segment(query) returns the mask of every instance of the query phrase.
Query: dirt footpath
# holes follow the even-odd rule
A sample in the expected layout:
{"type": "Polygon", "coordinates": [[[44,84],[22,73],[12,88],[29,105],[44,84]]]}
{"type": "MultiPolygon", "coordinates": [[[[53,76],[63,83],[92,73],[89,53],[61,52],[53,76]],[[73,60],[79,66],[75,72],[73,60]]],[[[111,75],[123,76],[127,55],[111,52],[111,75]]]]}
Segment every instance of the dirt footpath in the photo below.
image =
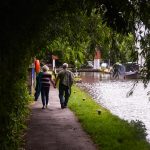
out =
{"type": "Polygon", "coordinates": [[[32,111],[31,115],[30,120],[28,123],[28,127],[27,131],[26,136],[25,150],[96,150],[96,147],[92,142],[86,133],[82,130],[81,126],[74,115],[68,108],[62,109],[61,110],[58,95],[58,90],[51,87],[50,92],[50,101],[49,105],[47,109],[41,109],[42,107],[41,101],[40,97],[39,100],[32,105],[32,111]]]}

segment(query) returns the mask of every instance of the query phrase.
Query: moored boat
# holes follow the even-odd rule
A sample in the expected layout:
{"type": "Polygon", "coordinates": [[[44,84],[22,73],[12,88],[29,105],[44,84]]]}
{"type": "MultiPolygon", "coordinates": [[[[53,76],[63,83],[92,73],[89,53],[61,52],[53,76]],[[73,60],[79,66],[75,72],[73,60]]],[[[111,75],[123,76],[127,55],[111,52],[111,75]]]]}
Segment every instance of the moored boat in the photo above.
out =
{"type": "Polygon", "coordinates": [[[136,71],[128,71],[130,72],[125,72],[125,78],[128,79],[135,79],[139,78],[139,73],[136,71]]]}
{"type": "Polygon", "coordinates": [[[136,63],[129,62],[125,64],[124,64],[126,69],[125,74],[125,78],[130,79],[135,79],[139,78],[139,65],[136,63]]]}

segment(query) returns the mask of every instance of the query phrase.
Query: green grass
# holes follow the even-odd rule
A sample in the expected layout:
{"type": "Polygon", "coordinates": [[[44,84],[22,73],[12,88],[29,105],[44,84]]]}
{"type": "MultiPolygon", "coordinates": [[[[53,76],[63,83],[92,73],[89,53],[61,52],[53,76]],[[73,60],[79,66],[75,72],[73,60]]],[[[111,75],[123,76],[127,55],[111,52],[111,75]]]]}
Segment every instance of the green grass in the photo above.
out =
{"type": "Polygon", "coordinates": [[[76,116],[78,117],[79,121],[84,129],[90,136],[91,138],[98,147],[99,149],[104,150],[150,150],[150,144],[146,141],[144,137],[139,134],[141,134],[134,126],[130,124],[126,121],[120,119],[116,116],[112,115],[110,112],[99,105],[85,92],[77,87],[73,86],[72,89],[72,93],[69,102],[69,106],[72,111],[75,112],[76,116]],[[98,110],[100,110],[102,114],[98,114],[98,110]]]}

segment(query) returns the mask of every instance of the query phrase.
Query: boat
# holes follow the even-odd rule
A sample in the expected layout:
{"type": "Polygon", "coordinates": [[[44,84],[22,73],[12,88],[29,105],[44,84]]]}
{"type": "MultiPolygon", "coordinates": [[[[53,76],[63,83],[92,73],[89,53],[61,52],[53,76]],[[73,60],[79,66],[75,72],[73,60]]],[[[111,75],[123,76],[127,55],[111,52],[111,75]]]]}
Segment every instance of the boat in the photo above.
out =
{"type": "Polygon", "coordinates": [[[128,79],[135,79],[139,78],[139,74],[138,71],[128,71],[130,72],[125,72],[125,78],[128,79]]]}
{"type": "Polygon", "coordinates": [[[139,65],[136,63],[129,62],[125,64],[124,63],[125,69],[125,78],[128,79],[135,79],[139,78],[139,65]]]}

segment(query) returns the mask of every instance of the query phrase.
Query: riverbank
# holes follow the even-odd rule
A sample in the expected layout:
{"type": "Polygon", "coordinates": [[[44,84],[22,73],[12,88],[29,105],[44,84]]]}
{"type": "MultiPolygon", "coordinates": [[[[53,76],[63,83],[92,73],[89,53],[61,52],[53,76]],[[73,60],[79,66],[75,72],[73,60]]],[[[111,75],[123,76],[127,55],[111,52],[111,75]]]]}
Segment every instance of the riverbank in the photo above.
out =
{"type": "Polygon", "coordinates": [[[150,144],[146,141],[144,129],[140,128],[140,122],[138,125],[135,121],[130,124],[126,121],[120,119],[116,116],[112,115],[109,111],[105,109],[98,104],[85,92],[81,90],[77,87],[73,87],[72,92],[71,99],[70,97],[69,105],[70,109],[74,111],[83,127],[86,132],[90,135],[93,140],[99,147],[99,149],[104,150],[149,150],[150,148],[150,144]]]}
{"type": "MultiPolygon", "coordinates": [[[[69,70],[73,71],[71,72],[76,72],[77,71],[78,73],[83,72],[100,72],[108,74],[110,74],[110,70],[108,69],[100,69],[86,68],[82,68],[81,70],[81,68],[77,70],[75,68],[69,68],[69,70]]],[[[58,68],[57,67],[56,72],[58,72],[63,68],[58,68]]]]}
{"type": "MultiPolygon", "coordinates": [[[[100,80],[101,79],[97,78],[93,81],[93,78],[92,80],[85,78],[82,84],[77,83],[80,87],[88,91],[88,92],[93,98],[97,103],[101,105],[107,109],[113,114],[114,114],[120,118],[128,121],[129,122],[133,120],[135,121],[138,120],[142,122],[146,129],[147,136],[146,137],[150,144],[150,116],[149,118],[150,110],[150,106],[149,95],[146,94],[149,92],[150,85],[145,89],[142,82],[138,82],[137,86],[135,86],[132,95],[129,94],[131,94],[131,90],[135,82],[135,80],[112,80],[108,78],[104,78],[100,80]]],[[[89,72],[88,75],[89,77],[89,72]]]]}

